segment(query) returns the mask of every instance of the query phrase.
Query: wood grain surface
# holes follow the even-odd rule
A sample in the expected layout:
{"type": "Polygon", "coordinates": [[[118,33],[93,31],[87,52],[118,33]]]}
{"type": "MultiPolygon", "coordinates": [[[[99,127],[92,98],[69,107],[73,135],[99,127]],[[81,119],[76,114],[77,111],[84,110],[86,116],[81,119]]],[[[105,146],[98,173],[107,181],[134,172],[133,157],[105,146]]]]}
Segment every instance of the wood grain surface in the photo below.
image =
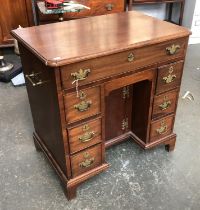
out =
{"type": "Polygon", "coordinates": [[[131,12],[118,13],[75,20],[58,23],[43,25],[35,27],[19,29],[12,31],[12,35],[20,42],[27,46],[32,51],[46,64],[52,66],[59,66],[105,55],[111,54],[133,48],[137,48],[146,45],[157,44],[161,42],[168,41],[177,38],[188,36],[190,33],[188,29],[150,17],[138,12],[130,11],[131,12]]]}
{"type": "Polygon", "coordinates": [[[177,61],[179,62],[172,63],[168,65],[163,66],[158,68],[158,74],[157,83],[156,94],[161,94],[159,93],[165,92],[169,90],[171,90],[181,85],[181,79],[183,70],[183,66],[184,62],[182,61],[177,61]],[[175,76],[172,82],[166,83],[164,79],[165,78],[169,77],[170,75],[173,76],[175,76]],[[170,70],[172,67],[172,71],[170,74],[170,70]]]}
{"type": "Polygon", "coordinates": [[[172,133],[174,120],[174,116],[167,116],[169,117],[162,118],[156,121],[154,121],[151,123],[150,138],[150,142],[152,142],[160,139],[171,134],[172,133]],[[163,125],[167,125],[165,132],[164,132],[161,134],[158,133],[157,129],[160,129],[163,125]],[[162,126],[162,122],[163,124],[162,126]]]}
{"type": "Polygon", "coordinates": [[[123,73],[125,71],[132,71],[139,68],[150,65],[156,62],[161,62],[166,61],[173,58],[179,57],[183,57],[186,46],[187,47],[185,39],[179,39],[170,41],[158,44],[159,45],[153,45],[141,48],[130,50],[123,52],[107,56],[104,56],[100,58],[96,58],[89,60],[73,64],[68,65],[61,67],[62,83],[64,89],[68,89],[73,87],[72,84],[73,78],[70,74],[76,72],[81,69],[89,69],[91,71],[86,80],[79,81],[79,85],[82,85],[97,81],[97,80],[110,77],[119,74],[123,73]],[[182,48],[174,55],[166,55],[166,48],[174,44],[179,44],[182,48]],[[128,57],[132,54],[134,56],[133,61],[128,61],[128,57]]]}
{"type": "Polygon", "coordinates": [[[153,109],[152,118],[156,118],[161,117],[168,114],[173,113],[175,113],[176,106],[178,97],[178,93],[179,91],[177,89],[169,92],[167,92],[158,96],[155,96],[154,101],[153,109]],[[167,108],[166,109],[162,109],[160,106],[165,102],[169,102],[169,104],[167,108]]]}
{"type": "Polygon", "coordinates": [[[84,89],[81,91],[85,93],[86,95],[85,99],[81,100],[78,96],[77,98],[76,92],[74,93],[64,95],[64,103],[66,111],[66,117],[67,123],[71,123],[79,120],[87,118],[100,113],[101,112],[100,101],[100,87],[94,87],[92,88],[84,89]],[[84,111],[80,111],[73,106],[80,104],[83,101],[87,103],[87,102],[91,102],[91,103],[90,107],[86,110],[84,111]]]}
{"type": "Polygon", "coordinates": [[[101,142],[101,118],[99,118],[88,122],[86,122],[78,126],[71,129],[68,129],[69,139],[70,149],[71,153],[74,153],[78,151],[82,150],[86,148],[94,145],[100,142],[101,142]],[[87,141],[84,142],[80,141],[79,137],[84,135],[87,132],[94,132],[94,137],[91,138],[91,140],[87,141]],[[84,126],[88,126],[88,130],[84,130],[84,126]]]}
{"type": "Polygon", "coordinates": [[[11,30],[18,28],[19,25],[23,27],[26,27],[34,25],[32,7],[31,0],[14,0],[16,1],[10,0],[4,0],[6,1],[1,1],[0,24],[0,47],[4,47],[9,46],[14,44],[14,40],[12,36],[10,34],[11,30]]]}
{"type": "Polygon", "coordinates": [[[26,79],[28,93],[35,129],[34,139],[38,148],[42,149],[62,179],[64,176],[64,186],[67,192],[68,199],[75,197],[76,187],[82,182],[106,169],[109,165],[105,163],[105,148],[123,141],[124,139],[131,138],[144,149],[150,148],[160,144],[166,144],[169,150],[174,150],[176,136],[173,132],[173,128],[177,103],[177,97],[180,87],[184,61],[187,48],[188,35],[191,33],[186,29],[149,17],[137,12],[129,12],[102,16],[24,29],[17,30],[12,33],[20,42],[19,44],[23,67],[25,74],[39,73],[38,77],[45,82],[35,86],[31,84],[31,79],[26,79]],[[164,96],[166,100],[172,100],[170,108],[162,115],[157,108],[163,101],[164,96]],[[178,51],[173,55],[166,54],[166,48],[174,45],[180,45],[178,51]],[[80,135],[85,139],[90,139],[89,130],[98,134],[88,142],[80,142],[80,135]],[[79,78],[78,86],[74,82],[71,73],[79,72],[79,78]],[[85,77],[82,70],[90,68],[90,72],[86,78],[81,78],[80,74],[85,77]],[[123,87],[129,87],[129,93],[123,98],[123,87]],[[123,118],[128,118],[125,129],[121,125],[123,118]],[[130,53],[134,54],[131,61],[130,53]],[[87,107],[83,102],[91,105],[87,107]],[[169,81],[172,76],[174,81],[169,81]],[[80,103],[83,103],[79,111],[80,103]],[[167,84],[163,78],[167,79],[167,84]],[[76,87],[78,91],[77,96],[76,87]]]}
{"type": "Polygon", "coordinates": [[[72,172],[73,177],[77,176],[96,167],[100,165],[101,163],[101,144],[95,146],[85,150],[84,151],[72,156],[71,158],[72,172]],[[93,159],[93,161],[90,166],[86,167],[85,168],[80,166],[81,163],[85,161],[86,161],[86,159],[91,159],[92,157],[93,159]],[[85,154],[87,154],[87,155],[85,157],[85,154]],[[86,157],[88,154],[88,157],[86,158],[86,157]]]}

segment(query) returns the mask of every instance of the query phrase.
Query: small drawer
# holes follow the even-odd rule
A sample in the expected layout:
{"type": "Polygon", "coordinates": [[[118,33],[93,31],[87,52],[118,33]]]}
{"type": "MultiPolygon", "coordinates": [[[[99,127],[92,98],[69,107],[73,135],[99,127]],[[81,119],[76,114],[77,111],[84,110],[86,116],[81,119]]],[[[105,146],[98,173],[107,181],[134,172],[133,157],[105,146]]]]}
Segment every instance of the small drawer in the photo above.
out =
{"type": "MultiPolygon", "coordinates": [[[[175,58],[182,56],[183,57],[185,53],[186,44],[186,40],[183,38],[158,44],[137,48],[114,54],[100,57],[80,62],[67,65],[61,67],[61,74],[62,84],[64,89],[70,89],[75,87],[75,80],[79,80],[79,86],[83,85],[93,83],[98,80],[108,78],[117,75],[140,68],[162,62],[168,61],[175,58]],[[167,49],[171,48],[173,46],[178,46],[180,47],[170,53],[167,49]]],[[[168,74],[168,70],[164,70],[167,71],[168,74]]]]}
{"type": "Polygon", "coordinates": [[[72,176],[74,177],[79,175],[92,169],[100,165],[102,161],[101,158],[102,158],[101,145],[101,144],[98,145],[93,147],[85,150],[84,151],[72,156],[71,157],[72,176]]]}
{"type": "Polygon", "coordinates": [[[100,119],[93,120],[76,127],[71,129],[68,129],[69,142],[70,146],[70,152],[73,153],[77,152],[88,147],[96,144],[100,142],[102,137],[101,134],[101,119],[99,118],[100,119]]]}
{"type": "Polygon", "coordinates": [[[169,116],[171,117],[166,117],[159,120],[155,121],[151,123],[150,140],[150,142],[152,142],[160,139],[170,134],[171,134],[173,128],[174,118],[173,116],[169,116]]]}
{"type": "Polygon", "coordinates": [[[168,114],[173,113],[175,112],[178,96],[178,92],[176,89],[175,91],[171,91],[160,95],[159,96],[155,96],[154,100],[153,109],[152,118],[156,118],[161,117],[168,114]]]}
{"type": "Polygon", "coordinates": [[[184,62],[182,61],[178,61],[180,62],[172,63],[173,64],[163,66],[158,69],[158,73],[157,84],[156,94],[159,94],[175,88],[179,86],[180,86],[184,62]]]}
{"type": "Polygon", "coordinates": [[[75,93],[66,94],[64,97],[64,102],[66,113],[66,117],[67,123],[71,123],[97,114],[100,113],[100,87],[95,87],[91,88],[85,89],[79,91],[79,95],[77,98],[77,94],[74,92],[75,93]]]}

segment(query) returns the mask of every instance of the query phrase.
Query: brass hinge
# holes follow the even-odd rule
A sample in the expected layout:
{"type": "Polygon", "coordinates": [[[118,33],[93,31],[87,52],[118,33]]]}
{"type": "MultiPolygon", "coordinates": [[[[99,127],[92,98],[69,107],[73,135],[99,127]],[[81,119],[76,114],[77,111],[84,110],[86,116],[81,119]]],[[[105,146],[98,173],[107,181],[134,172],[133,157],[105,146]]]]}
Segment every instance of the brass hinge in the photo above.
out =
{"type": "Polygon", "coordinates": [[[127,86],[125,88],[124,86],[122,92],[123,94],[123,99],[129,98],[129,87],[127,86]]]}
{"type": "Polygon", "coordinates": [[[122,120],[122,130],[127,130],[128,128],[128,118],[126,118],[122,120]]]}

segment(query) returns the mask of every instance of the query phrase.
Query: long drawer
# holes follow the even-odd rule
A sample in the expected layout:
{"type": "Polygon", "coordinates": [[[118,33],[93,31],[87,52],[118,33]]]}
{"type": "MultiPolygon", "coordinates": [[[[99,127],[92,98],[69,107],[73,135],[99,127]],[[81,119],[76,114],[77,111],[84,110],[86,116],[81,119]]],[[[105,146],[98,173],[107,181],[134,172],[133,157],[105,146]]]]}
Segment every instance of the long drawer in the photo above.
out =
{"type": "Polygon", "coordinates": [[[102,57],[80,62],[78,63],[71,64],[61,67],[61,74],[62,84],[64,89],[69,89],[76,86],[72,83],[73,81],[79,79],[79,85],[83,85],[89,83],[105,78],[106,78],[129,71],[146,66],[160,62],[168,61],[173,58],[184,56],[186,47],[186,42],[184,38],[181,38],[176,40],[166,42],[158,44],[135,49],[102,57]]]}

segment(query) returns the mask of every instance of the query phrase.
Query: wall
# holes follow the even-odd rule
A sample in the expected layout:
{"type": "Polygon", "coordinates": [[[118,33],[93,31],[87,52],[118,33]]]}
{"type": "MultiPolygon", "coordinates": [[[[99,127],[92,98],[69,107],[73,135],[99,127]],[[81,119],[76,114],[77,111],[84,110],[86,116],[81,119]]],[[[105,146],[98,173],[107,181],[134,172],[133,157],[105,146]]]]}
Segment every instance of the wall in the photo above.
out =
{"type": "Polygon", "coordinates": [[[200,0],[186,0],[185,3],[185,8],[183,22],[183,26],[187,27],[187,28],[191,29],[193,18],[194,12],[196,1],[200,1],[200,0]]]}
{"type": "MultiPolygon", "coordinates": [[[[164,19],[166,18],[167,9],[166,4],[153,4],[149,5],[138,5],[133,6],[133,9],[136,10],[141,11],[145,13],[163,20],[164,19]]],[[[191,29],[193,17],[195,6],[196,1],[200,1],[200,0],[186,0],[185,2],[185,6],[183,22],[183,26],[187,27],[187,28],[191,29]]],[[[173,21],[178,22],[179,14],[179,8],[180,4],[176,3],[174,6],[173,15],[173,21]]]]}
{"type": "Polygon", "coordinates": [[[164,4],[153,4],[147,5],[147,4],[145,5],[134,5],[132,8],[132,9],[143,12],[148,15],[155,17],[156,17],[162,20],[165,19],[166,9],[166,5],[164,4]]]}
{"type": "Polygon", "coordinates": [[[192,32],[192,36],[190,38],[190,44],[195,44],[200,43],[200,0],[199,0],[197,1],[196,2],[195,8],[192,24],[192,29],[191,27],[192,32]]]}

